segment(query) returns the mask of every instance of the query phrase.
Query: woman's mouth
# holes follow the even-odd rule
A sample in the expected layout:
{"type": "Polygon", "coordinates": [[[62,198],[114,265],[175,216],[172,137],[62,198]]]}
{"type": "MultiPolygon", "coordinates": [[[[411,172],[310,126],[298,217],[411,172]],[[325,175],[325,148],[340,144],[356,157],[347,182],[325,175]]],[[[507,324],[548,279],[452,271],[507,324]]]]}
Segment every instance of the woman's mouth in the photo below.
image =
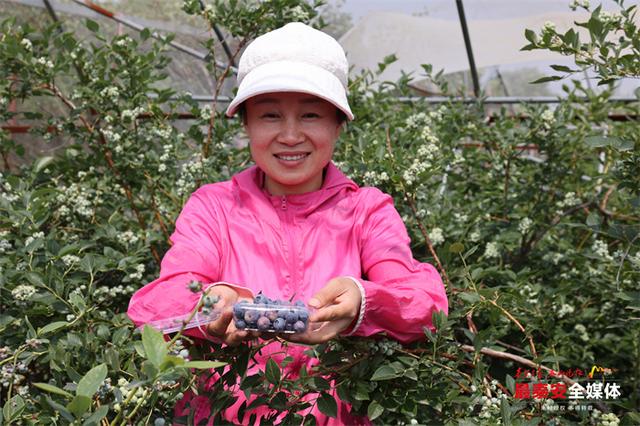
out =
{"type": "Polygon", "coordinates": [[[299,154],[294,154],[296,155],[288,154],[275,154],[273,155],[281,161],[289,163],[294,163],[303,161],[304,159],[310,155],[310,153],[303,153],[299,154]]]}

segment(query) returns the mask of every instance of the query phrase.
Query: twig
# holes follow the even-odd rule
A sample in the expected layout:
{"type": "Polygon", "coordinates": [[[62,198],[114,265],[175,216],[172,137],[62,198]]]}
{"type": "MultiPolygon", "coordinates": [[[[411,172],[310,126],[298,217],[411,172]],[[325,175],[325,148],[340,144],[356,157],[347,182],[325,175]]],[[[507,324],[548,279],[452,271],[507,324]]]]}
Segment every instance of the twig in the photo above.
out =
{"type": "Polygon", "coordinates": [[[518,320],[509,312],[506,309],[499,305],[493,300],[487,299],[485,297],[485,300],[499,309],[515,324],[528,339],[530,348],[532,352],[533,357],[537,359],[537,353],[532,337],[526,330],[518,320]]]}

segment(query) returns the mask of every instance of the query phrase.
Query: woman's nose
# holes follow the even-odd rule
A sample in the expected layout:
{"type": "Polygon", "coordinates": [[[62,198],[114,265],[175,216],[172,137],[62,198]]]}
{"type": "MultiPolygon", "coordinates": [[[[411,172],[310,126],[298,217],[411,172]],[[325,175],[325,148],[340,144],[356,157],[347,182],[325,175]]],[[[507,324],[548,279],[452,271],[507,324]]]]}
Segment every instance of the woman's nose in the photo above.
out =
{"type": "Polygon", "coordinates": [[[279,134],[278,141],[282,143],[291,144],[296,144],[303,141],[304,139],[300,124],[297,119],[287,119],[283,121],[282,127],[279,134]]]}

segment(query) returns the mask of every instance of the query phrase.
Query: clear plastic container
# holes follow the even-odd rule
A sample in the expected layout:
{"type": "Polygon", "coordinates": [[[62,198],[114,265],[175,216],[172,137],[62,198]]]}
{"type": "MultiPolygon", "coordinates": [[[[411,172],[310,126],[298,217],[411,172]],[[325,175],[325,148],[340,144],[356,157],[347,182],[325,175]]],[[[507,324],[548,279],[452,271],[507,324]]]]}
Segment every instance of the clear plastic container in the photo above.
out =
{"type": "Polygon", "coordinates": [[[206,314],[201,311],[197,312],[189,321],[190,313],[183,315],[149,322],[148,324],[165,334],[177,332],[182,329],[187,330],[193,328],[206,326],[210,322],[217,320],[220,316],[220,310],[216,309],[212,309],[206,314]]]}
{"type": "Polygon", "coordinates": [[[290,334],[297,333],[303,333],[308,329],[310,310],[301,301],[294,304],[289,302],[271,303],[258,303],[238,302],[233,307],[233,318],[236,328],[243,330],[249,330],[253,331],[290,334]]]}

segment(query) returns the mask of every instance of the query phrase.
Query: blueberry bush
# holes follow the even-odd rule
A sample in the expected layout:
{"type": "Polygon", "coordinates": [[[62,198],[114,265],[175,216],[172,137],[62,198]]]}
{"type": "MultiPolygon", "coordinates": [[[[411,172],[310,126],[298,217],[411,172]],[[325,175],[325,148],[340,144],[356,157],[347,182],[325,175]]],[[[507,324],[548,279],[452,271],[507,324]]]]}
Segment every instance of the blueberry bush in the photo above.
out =
{"type": "MultiPolygon", "coordinates": [[[[333,160],[356,183],[375,186],[392,195],[411,235],[415,258],[437,265],[450,297],[450,316],[434,313],[435,333],[426,329],[423,341],[404,346],[385,338],[343,338],[307,349],[319,366],[289,379],[273,359],[259,374],[246,374],[252,355],[278,338],[235,348],[198,344],[178,330],[168,340],[150,326],[137,331],[125,314],[131,293],[156,277],[176,218],[189,194],[204,183],[225,180],[251,163],[240,122],[223,117],[220,89],[233,72],[209,66],[218,84],[212,104],[198,104],[189,94],[162,87],[170,60],[166,52],[172,36],[155,36],[147,29],[136,35],[105,36],[97,22],[85,21],[92,35],[84,40],[60,28],[5,19],[0,25],[0,123],[29,119],[34,137],[65,139],[61,153],[18,165],[8,159],[25,151],[6,130],[0,130],[3,171],[0,184],[0,420],[9,424],[195,424],[203,415],[195,411],[173,419],[173,407],[189,389],[209,402],[214,417],[235,401],[231,389],[239,381],[241,390],[256,396],[252,406],[266,405],[273,410],[265,425],[285,412],[284,424],[316,423],[304,410],[315,403],[324,414],[336,416],[336,401],[327,391],[332,389],[357,412],[381,424],[640,424],[640,133],[638,129],[640,102],[614,103],[610,98],[618,78],[639,78],[640,46],[634,8],[619,2],[619,13],[605,13],[581,0],[571,5],[590,11],[589,21],[575,24],[589,31],[590,41],[581,41],[576,30],[558,34],[552,24],[526,31],[527,49],[549,49],[575,58],[578,69],[555,67],[566,80],[564,98],[554,107],[523,103],[517,116],[504,108],[489,116],[482,98],[472,103],[459,102],[440,74],[425,65],[424,72],[450,99],[440,104],[398,99],[411,93],[409,75],[396,82],[379,82],[378,75],[394,58],[385,58],[377,69],[350,76],[350,103],[357,118],[339,140],[333,160]],[[621,394],[589,403],[589,410],[574,409],[578,400],[555,400],[545,382],[576,385],[571,370],[589,370],[594,366],[612,370],[621,394]],[[586,68],[594,69],[602,86],[596,91],[570,76],[586,68]],[[214,371],[222,374],[213,388],[202,389],[199,374],[214,371]],[[517,396],[522,383],[533,384],[532,397],[517,396]],[[55,114],[38,107],[45,100],[60,107],[55,114]],[[191,121],[176,120],[183,113],[193,114],[191,121]]],[[[200,2],[185,0],[182,12],[223,28],[238,40],[236,55],[255,36],[294,20],[323,25],[316,12],[320,4],[296,0],[200,2]]],[[[209,310],[214,302],[204,294],[196,310],[209,310]]],[[[216,44],[210,41],[203,46],[215,54],[216,44]]],[[[198,293],[200,283],[187,283],[198,293]]]]}

